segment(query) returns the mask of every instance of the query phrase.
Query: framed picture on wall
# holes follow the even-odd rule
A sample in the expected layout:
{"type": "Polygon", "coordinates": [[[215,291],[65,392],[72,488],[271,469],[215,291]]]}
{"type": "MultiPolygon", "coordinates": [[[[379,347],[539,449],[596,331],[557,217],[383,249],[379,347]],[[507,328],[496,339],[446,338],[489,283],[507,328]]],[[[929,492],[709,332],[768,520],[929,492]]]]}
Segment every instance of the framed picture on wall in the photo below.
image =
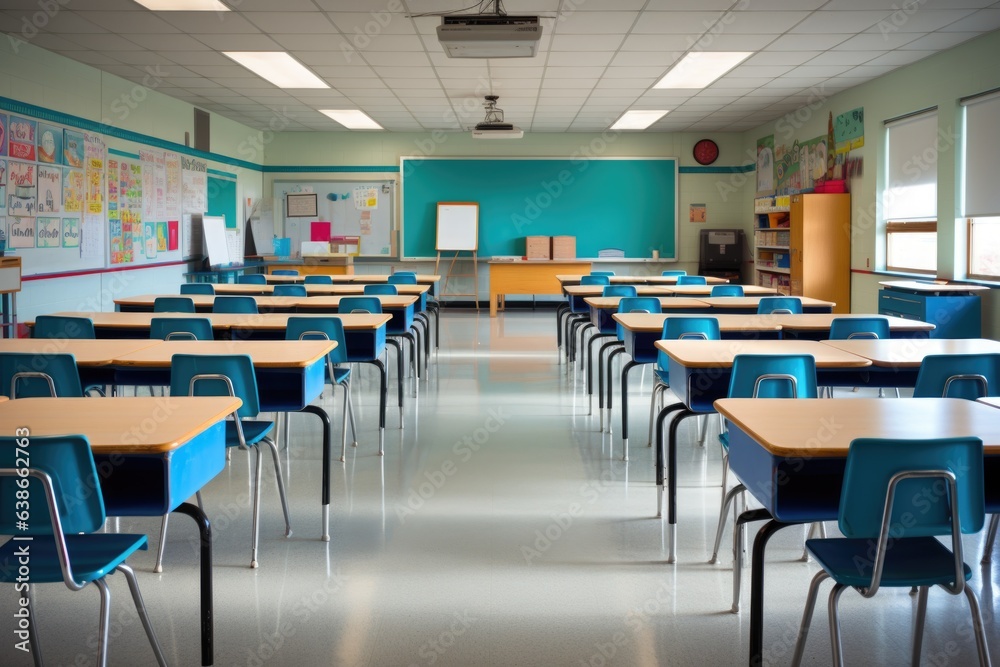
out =
{"type": "Polygon", "coordinates": [[[297,193],[286,195],[286,217],[314,217],[318,216],[318,197],[316,193],[297,193]]]}

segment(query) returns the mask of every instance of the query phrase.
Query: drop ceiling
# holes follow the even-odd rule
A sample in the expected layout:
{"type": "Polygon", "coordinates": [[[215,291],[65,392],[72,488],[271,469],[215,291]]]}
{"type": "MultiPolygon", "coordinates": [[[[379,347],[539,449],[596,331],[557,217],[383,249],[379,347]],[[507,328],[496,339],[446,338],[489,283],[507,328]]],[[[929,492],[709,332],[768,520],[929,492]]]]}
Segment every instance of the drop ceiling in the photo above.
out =
{"type": "Polygon", "coordinates": [[[287,131],[347,131],[317,109],[360,108],[389,131],[465,130],[483,119],[482,98],[497,93],[507,120],[530,132],[602,132],[627,109],[670,109],[670,113],[645,131],[744,131],[801,107],[1000,28],[1000,2],[978,0],[506,0],[508,14],[541,14],[544,30],[539,55],[533,58],[476,60],[447,58],[436,39],[437,17],[413,15],[466,9],[473,0],[225,0],[232,12],[152,12],[129,0],[52,1],[61,8],[44,22],[39,20],[40,0],[2,0],[0,31],[24,39],[26,25],[39,29],[29,43],[138,83],[150,83],[152,71],[160,80],[157,91],[255,128],[266,129],[277,117],[287,131]],[[653,90],[653,86],[683,54],[692,50],[751,51],[755,54],[704,90],[653,90]],[[221,55],[228,51],[287,51],[331,85],[329,90],[281,90],[221,55]]]}

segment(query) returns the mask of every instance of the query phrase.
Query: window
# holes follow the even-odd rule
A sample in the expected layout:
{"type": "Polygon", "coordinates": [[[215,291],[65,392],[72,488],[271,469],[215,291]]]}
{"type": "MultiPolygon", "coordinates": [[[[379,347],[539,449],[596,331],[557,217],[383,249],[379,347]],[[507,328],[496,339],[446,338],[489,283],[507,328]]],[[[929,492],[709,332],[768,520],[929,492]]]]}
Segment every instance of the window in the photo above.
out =
{"type": "Polygon", "coordinates": [[[964,214],[969,219],[968,248],[968,276],[993,280],[1000,280],[1000,190],[997,186],[995,160],[1000,151],[1000,90],[988,93],[961,100],[965,114],[964,154],[965,158],[963,175],[964,191],[964,214]]]}
{"type": "Polygon", "coordinates": [[[883,194],[883,212],[886,223],[886,269],[935,274],[937,266],[937,118],[936,109],[887,122],[887,142],[886,187],[883,194]]]}

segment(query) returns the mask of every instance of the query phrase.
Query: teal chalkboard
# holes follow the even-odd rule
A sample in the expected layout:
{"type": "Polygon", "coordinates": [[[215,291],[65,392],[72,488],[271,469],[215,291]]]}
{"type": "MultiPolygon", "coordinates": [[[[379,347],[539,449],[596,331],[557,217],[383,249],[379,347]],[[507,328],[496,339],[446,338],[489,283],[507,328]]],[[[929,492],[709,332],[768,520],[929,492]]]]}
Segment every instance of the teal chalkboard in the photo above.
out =
{"type": "Polygon", "coordinates": [[[210,170],[207,179],[207,216],[221,216],[225,218],[225,229],[242,229],[243,225],[237,216],[237,185],[235,177],[231,178],[212,175],[214,170],[210,170]]]}
{"type": "Polygon", "coordinates": [[[524,255],[524,237],[532,235],[575,235],[578,258],[595,258],[603,248],[621,248],[627,257],[651,257],[651,250],[658,250],[662,259],[675,259],[677,246],[677,159],[610,158],[606,159],[561,158],[505,159],[499,158],[402,158],[402,228],[404,257],[435,257],[437,203],[452,201],[479,203],[479,256],[524,255]]]}

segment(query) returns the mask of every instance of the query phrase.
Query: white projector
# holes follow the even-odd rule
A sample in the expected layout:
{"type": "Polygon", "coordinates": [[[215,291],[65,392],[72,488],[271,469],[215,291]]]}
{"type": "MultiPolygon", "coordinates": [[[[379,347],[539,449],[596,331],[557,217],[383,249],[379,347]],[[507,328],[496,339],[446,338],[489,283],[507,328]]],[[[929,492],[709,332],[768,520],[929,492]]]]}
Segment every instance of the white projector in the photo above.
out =
{"type": "Polygon", "coordinates": [[[438,38],[447,56],[455,58],[499,58],[532,57],[537,55],[542,29],[537,16],[514,16],[491,14],[480,14],[476,15],[442,15],[442,23],[437,28],[438,38]]]}
{"type": "Polygon", "coordinates": [[[523,137],[524,133],[522,129],[516,127],[511,124],[501,123],[478,123],[472,131],[472,137],[478,139],[519,139],[523,137]]]}

